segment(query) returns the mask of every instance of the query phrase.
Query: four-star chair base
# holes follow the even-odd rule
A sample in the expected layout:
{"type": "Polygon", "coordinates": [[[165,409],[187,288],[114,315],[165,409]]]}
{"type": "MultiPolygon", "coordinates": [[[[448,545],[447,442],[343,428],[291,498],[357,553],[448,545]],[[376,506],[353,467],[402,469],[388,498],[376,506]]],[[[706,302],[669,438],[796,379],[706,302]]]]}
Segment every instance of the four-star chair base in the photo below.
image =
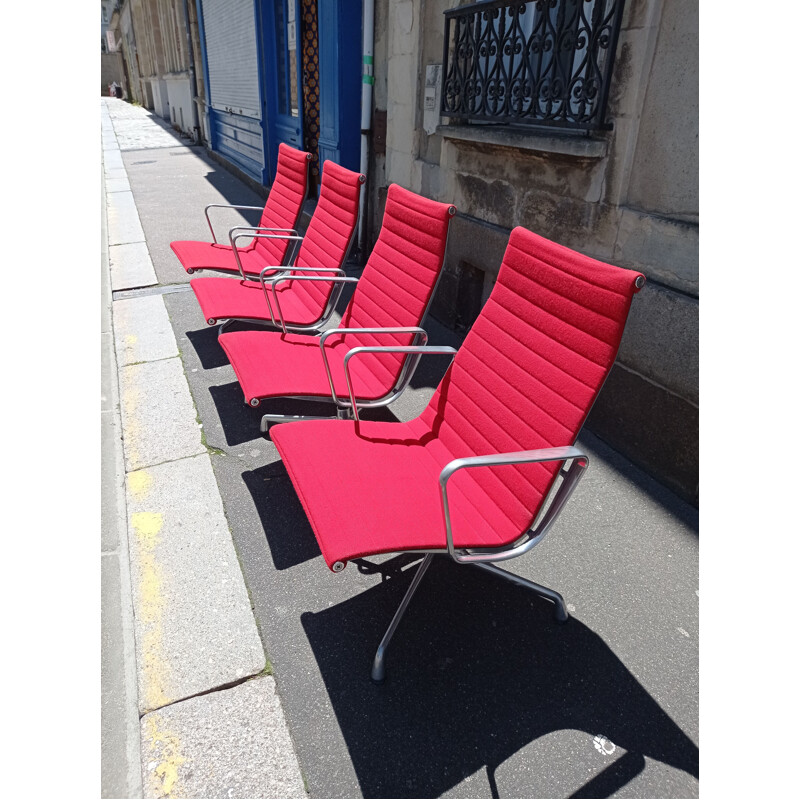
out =
{"type": "MultiPolygon", "coordinates": [[[[385,679],[385,654],[393,636],[413,597],[436,553],[426,553],[416,572],[395,614],[378,647],[372,663],[371,674],[372,681],[378,684],[383,683],[385,679]]],[[[514,574],[501,569],[491,562],[478,562],[473,565],[496,576],[528,589],[554,604],[554,617],[557,621],[562,623],[567,621],[569,617],[565,601],[562,595],[556,591],[514,574]]]]}

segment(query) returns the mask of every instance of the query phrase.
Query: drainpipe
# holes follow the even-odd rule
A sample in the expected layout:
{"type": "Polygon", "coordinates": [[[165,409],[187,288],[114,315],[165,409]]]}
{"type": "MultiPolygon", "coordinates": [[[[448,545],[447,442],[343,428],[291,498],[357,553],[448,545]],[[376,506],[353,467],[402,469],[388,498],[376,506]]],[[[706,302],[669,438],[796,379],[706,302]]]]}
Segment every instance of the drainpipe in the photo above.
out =
{"type": "Polygon", "coordinates": [[[190,89],[192,113],[193,137],[195,143],[199,143],[201,139],[197,103],[197,85],[194,64],[194,55],[189,17],[188,0],[183,0],[183,6],[188,53],[190,89]]]}
{"type": "Polygon", "coordinates": [[[361,116],[361,141],[360,172],[368,176],[366,183],[361,188],[362,195],[359,207],[358,233],[359,243],[359,249],[363,260],[365,260],[366,240],[366,220],[367,188],[370,184],[368,170],[369,138],[371,130],[372,112],[372,97],[374,80],[373,67],[374,23],[374,0],[363,0],[362,83],[361,116]]]}

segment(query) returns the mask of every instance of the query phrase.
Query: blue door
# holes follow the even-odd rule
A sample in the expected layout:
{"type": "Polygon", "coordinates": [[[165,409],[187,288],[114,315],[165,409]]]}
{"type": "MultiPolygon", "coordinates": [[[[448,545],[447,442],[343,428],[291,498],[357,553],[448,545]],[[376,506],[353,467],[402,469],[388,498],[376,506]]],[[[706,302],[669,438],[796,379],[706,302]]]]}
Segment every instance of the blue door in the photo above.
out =
{"type": "Polygon", "coordinates": [[[265,183],[272,183],[277,160],[279,142],[283,142],[298,149],[303,149],[303,118],[300,35],[300,0],[262,0],[261,51],[262,85],[264,89],[264,105],[266,113],[264,122],[265,150],[268,154],[265,170],[265,183]]]}
{"type": "Polygon", "coordinates": [[[264,169],[264,183],[272,183],[280,141],[311,152],[314,157],[312,172],[318,172],[326,158],[357,171],[360,158],[361,36],[361,0],[260,0],[260,53],[264,114],[264,152],[268,155],[264,169]]]}
{"type": "Polygon", "coordinates": [[[360,0],[322,0],[318,5],[320,83],[319,132],[319,159],[321,165],[328,158],[349,169],[358,170],[360,161],[362,10],[360,0]]]}

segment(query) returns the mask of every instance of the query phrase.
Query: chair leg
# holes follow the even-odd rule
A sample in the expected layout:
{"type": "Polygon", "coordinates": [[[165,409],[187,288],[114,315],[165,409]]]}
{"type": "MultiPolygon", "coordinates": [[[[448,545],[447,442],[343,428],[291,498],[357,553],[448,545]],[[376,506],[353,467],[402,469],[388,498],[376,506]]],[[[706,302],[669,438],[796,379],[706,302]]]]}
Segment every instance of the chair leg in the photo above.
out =
{"type": "Polygon", "coordinates": [[[260,429],[262,433],[267,433],[271,425],[276,424],[298,421],[313,420],[331,420],[336,418],[332,416],[294,415],[273,414],[266,414],[262,416],[260,424],[260,429]]]}
{"type": "Polygon", "coordinates": [[[371,672],[371,679],[376,683],[383,683],[385,676],[385,654],[392,637],[425,573],[433,558],[433,553],[428,553],[419,566],[405,595],[380,643],[373,661],[371,672]]]}
{"type": "Polygon", "coordinates": [[[555,607],[554,613],[556,621],[565,622],[569,617],[563,596],[559,593],[553,590],[501,569],[492,563],[486,562],[480,562],[472,564],[478,567],[518,585],[530,589],[538,595],[554,603],[555,607]]]}

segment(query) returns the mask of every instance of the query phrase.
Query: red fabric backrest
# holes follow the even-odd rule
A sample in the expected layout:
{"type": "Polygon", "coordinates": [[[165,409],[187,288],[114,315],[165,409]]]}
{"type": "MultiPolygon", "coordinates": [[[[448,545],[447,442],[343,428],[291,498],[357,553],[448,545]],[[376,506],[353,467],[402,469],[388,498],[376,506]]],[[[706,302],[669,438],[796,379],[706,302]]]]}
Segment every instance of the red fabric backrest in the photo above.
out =
{"type": "MultiPolygon", "coordinates": [[[[343,315],[340,327],[411,327],[420,325],[443,266],[449,225],[455,210],[453,206],[424,198],[393,183],[389,186],[381,230],[349,304],[343,315]]],[[[404,355],[388,354],[377,355],[365,354],[351,361],[354,386],[368,372],[389,390],[399,374],[405,359],[404,355]]],[[[413,335],[359,335],[354,345],[403,345],[411,342],[413,335]]]]}
{"type": "MultiPolygon", "coordinates": [[[[357,223],[362,177],[359,173],[348,170],[329,160],[323,163],[320,195],[295,263],[298,267],[342,268],[357,223]]],[[[319,281],[296,281],[290,285],[293,292],[307,308],[318,308],[321,313],[326,305],[335,284],[319,281]]],[[[315,273],[303,272],[297,274],[310,275],[315,273]]]]}
{"type": "MultiPolygon", "coordinates": [[[[272,185],[259,223],[260,227],[295,229],[301,212],[307,189],[309,154],[280,143],[275,181],[272,185]]],[[[254,249],[264,261],[264,265],[281,266],[291,241],[284,239],[272,239],[256,238],[254,249]]]]}
{"type": "MultiPolygon", "coordinates": [[[[417,422],[421,429],[431,430],[452,458],[573,445],[615,359],[640,273],[602,263],[519,227],[512,231],[495,287],[431,401],[417,422]]],[[[463,470],[454,476],[468,497],[475,484],[488,494],[520,532],[529,526],[555,478],[560,464],[552,463],[496,468],[463,470]]]]}

